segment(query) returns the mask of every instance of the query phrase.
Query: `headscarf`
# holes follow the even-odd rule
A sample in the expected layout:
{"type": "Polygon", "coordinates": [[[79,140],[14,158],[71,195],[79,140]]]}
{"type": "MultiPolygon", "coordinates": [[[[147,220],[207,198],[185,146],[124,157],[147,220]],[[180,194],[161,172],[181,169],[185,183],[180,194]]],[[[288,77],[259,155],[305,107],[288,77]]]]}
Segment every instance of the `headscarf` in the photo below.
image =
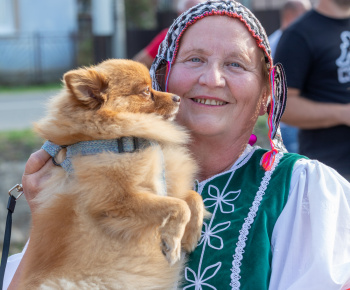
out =
{"type": "Polygon", "coordinates": [[[150,71],[153,82],[153,88],[157,90],[167,91],[169,74],[176,58],[181,37],[188,27],[192,25],[202,18],[214,15],[223,15],[237,19],[244,23],[248,30],[256,41],[257,45],[264,52],[266,66],[269,73],[270,81],[270,97],[268,109],[268,116],[269,138],[271,149],[263,156],[262,165],[265,170],[270,170],[274,162],[276,154],[280,151],[284,152],[286,151],[280,134],[279,123],[285,108],[287,87],[283,68],[281,64],[273,65],[270,47],[266,33],[260,22],[250,10],[241,4],[235,1],[223,0],[212,0],[196,5],[183,13],[174,21],[159,48],[158,53],[151,67],[150,71]]]}

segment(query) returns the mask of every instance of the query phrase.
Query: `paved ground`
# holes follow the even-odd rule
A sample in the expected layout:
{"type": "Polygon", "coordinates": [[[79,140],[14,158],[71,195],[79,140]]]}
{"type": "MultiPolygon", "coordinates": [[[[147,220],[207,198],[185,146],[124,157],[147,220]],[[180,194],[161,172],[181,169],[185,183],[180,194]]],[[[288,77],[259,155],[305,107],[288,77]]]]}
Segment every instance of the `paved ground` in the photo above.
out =
{"type": "Polygon", "coordinates": [[[44,116],[45,112],[45,104],[48,98],[56,94],[59,90],[46,90],[48,91],[28,92],[4,93],[0,93],[0,131],[7,130],[20,129],[27,128],[31,127],[33,122],[39,119],[44,116]]]}

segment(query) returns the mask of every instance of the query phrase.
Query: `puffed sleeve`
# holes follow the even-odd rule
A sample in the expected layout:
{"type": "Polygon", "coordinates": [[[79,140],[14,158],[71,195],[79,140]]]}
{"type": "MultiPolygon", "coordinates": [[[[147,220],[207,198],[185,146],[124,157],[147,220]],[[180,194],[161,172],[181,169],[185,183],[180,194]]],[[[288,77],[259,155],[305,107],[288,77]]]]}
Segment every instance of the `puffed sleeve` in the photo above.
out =
{"type": "Polygon", "coordinates": [[[9,257],[7,261],[4,278],[3,285],[3,289],[6,290],[11,282],[14,275],[20,263],[27,248],[28,244],[29,241],[28,241],[23,249],[21,253],[15,254],[9,257]]]}
{"type": "Polygon", "coordinates": [[[350,184],[333,169],[317,161],[301,159],[295,165],[292,176],[288,202],[276,223],[272,236],[272,272],[269,290],[295,290],[346,289],[350,288],[350,184]]]}

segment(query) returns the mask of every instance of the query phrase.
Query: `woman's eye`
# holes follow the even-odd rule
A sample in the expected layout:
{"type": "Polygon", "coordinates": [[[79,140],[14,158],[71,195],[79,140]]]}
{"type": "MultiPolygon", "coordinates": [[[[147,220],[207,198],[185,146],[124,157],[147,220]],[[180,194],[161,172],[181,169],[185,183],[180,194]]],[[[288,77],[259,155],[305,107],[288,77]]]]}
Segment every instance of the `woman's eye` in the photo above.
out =
{"type": "Polygon", "coordinates": [[[229,64],[230,66],[235,67],[241,67],[241,65],[235,62],[233,62],[229,64]]]}
{"type": "Polygon", "coordinates": [[[192,62],[199,62],[202,60],[198,59],[200,58],[194,57],[189,60],[192,62]]]}

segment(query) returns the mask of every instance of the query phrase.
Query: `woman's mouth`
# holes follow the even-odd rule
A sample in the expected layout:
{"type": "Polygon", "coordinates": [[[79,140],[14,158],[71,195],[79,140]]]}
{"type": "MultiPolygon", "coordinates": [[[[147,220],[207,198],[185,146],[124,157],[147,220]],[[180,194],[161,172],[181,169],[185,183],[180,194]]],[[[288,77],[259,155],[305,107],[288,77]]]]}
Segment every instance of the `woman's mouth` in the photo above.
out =
{"type": "Polygon", "coordinates": [[[206,104],[204,105],[218,106],[222,106],[227,104],[227,102],[223,101],[216,100],[212,99],[198,98],[193,98],[190,100],[192,100],[197,103],[206,104]]]}

